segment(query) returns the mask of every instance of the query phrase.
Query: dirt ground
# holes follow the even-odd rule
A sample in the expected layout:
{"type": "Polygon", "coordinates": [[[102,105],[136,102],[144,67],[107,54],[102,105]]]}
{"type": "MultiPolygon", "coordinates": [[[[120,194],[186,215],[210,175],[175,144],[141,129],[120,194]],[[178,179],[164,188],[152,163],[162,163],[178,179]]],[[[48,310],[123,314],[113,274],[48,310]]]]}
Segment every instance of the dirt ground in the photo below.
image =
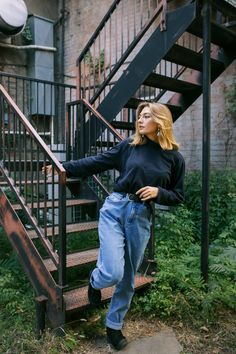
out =
{"type": "MultiPolygon", "coordinates": [[[[153,336],[166,327],[172,328],[175,334],[177,339],[183,348],[182,354],[236,354],[236,313],[223,313],[216,322],[202,326],[198,326],[193,323],[184,323],[180,321],[171,320],[164,322],[157,319],[145,319],[130,315],[127,320],[123,332],[129,342],[136,339],[144,337],[153,336]]],[[[87,324],[87,334],[83,335],[78,335],[79,343],[78,353],[101,354],[115,353],[116,351],[106,344],[105,330],[100,328],[96,334],[96,322],[100,321],[99,314],[89,320],[87,324]],[[90,327],[91,333],[88,332],[90,327]]]]}

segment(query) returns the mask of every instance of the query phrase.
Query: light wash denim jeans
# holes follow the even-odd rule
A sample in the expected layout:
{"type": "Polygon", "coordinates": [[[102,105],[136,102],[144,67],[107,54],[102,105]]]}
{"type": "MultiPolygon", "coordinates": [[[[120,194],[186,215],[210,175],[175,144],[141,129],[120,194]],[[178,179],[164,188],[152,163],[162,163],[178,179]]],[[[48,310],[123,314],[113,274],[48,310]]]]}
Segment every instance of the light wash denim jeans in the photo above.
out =
{"type": "Polygon", "coordinates": [[[92,286],[96,289],[100,289],[116,285],[111,301],[106,319],[106,326],[115,329],[122,329],[124,317],[129,308],[134,292],[134,281],[135,275],[143,259],[144,252],[148,242],[150,234],[150,208],[144,203],[140,203],[132,201],[124,194],[114,192],[107,197],[103,206],[100,211],[99,230],[100,250],[96,268],[92,272],[90,280],[92,286]]]}

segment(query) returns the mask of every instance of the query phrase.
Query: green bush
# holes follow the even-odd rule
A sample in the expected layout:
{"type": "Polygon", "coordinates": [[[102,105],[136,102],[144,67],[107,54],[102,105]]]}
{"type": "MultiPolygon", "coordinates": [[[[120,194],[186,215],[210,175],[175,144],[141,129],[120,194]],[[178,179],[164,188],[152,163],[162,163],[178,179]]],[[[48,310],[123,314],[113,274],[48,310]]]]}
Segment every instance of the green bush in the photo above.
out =
{"type": "MultiPolygon", "coordinates": [[[[210,175],[210,199],[209,204],[210,218],[209,223],[210,237],[210,241],[215,240],[218,236],[227,226],[235,216],[236,194],[236,170],[222,170],[220,171],[212,171],[210,175]]],[[[201,173],[197,171],[191,172],[186,175],[185,186],[185,190],[186,196],[185,205],[189,211],[191,211],[196,228],[197,229],[196,238],[200,239],[201,231],[201,199],[202,195],[201,180],[201,173]]]]}
{"type": "Polygon", "coordinates": [[[210,205],[210,233],[209,262],[209,281],[207,285],[203,281],[200,270],[200,246],[201,198],[201,175],[197,172],[189,173],[186,179],[186,203],[170,212],[158,212],[157,216],[156,239],[156,251],[157,273],[153,284],[145,296],[135,300],[135,309],[153,316],[169,317],[169,316],[206,319],[217,314],[217,309],[228,308],[236,311],[236,210],[235,206],[236,196],[236,173],[231,171],[219,171],[211,174],[210,187],[211,194],[210,205]]]}

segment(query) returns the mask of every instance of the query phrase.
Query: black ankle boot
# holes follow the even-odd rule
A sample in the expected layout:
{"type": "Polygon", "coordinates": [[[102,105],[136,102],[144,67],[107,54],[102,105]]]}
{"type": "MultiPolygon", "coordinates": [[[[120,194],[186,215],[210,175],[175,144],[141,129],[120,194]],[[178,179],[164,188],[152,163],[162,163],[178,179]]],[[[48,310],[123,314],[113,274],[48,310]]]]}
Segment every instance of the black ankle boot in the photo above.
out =
{"type": "Polygon", "coordinates": [[[121,331],[122,330],[117,330],[106,327],[107,335],[107,339],[108,343],[112,344],[112,345],[116,350],[120,350],[124,348],[128,343],[126,338],[123,335],[121,331]]]}
{"type": "MultiPolygon", "coordinates": [[[[91,284],[89,280],[88,293],[88,297],[90,305],[95,306],[99,306],[101,303],[101,290],[98,289],[94,289],[91,284]]],[[[92,272],[92,270],[90,273],[90,277],[92,272]]]]}

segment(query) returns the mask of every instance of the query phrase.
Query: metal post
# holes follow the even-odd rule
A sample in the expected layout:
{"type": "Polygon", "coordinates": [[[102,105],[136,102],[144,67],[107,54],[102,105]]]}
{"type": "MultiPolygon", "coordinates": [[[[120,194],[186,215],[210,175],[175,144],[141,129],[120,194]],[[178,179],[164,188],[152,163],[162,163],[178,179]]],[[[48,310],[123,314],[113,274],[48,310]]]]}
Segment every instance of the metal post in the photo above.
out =
{"type": "Polygon", "coordinates": [[[83,102],[84,101],[80,101],[79,110],[78,108],[77,117],[78,117],[77,124],[77,129],[78,133],[77,136],[78,148],[79,150],[77,155],[78,157],[76,158],[84,158],[85,156],[85,140],[89,138],[85,134],[85,108],[83,102]]]}
{"type": "Polygon", "coordinates": [[[210,59],[211,35],[211,7],[210,0],[204,0],[202,13],[203,19],[203,139],[202,162],[202,225],[201,248],[201,271],[204,281],[207,282],[208,280],[208,255],[209,233],[209,183],[210,161],[210,119],[211,115],[210,106],[211,80],[211,63],[210,59]]]}
{"type": "Polygon", "coordinates": [[[67,253],[66,226],[66,188],[65,184],[59,183],[59,272],[58,270],[59,278],[59,284],[62,288],[66,286],[66,257],[67,253]]]}
{"type": "Polygon", "coordinates": [[[36,318],[36,331],[37,339],[40,339],[45,329],[45,322],[46,308],[47,298],[43,295],[39,296],[35,299],[36,318]]]}

